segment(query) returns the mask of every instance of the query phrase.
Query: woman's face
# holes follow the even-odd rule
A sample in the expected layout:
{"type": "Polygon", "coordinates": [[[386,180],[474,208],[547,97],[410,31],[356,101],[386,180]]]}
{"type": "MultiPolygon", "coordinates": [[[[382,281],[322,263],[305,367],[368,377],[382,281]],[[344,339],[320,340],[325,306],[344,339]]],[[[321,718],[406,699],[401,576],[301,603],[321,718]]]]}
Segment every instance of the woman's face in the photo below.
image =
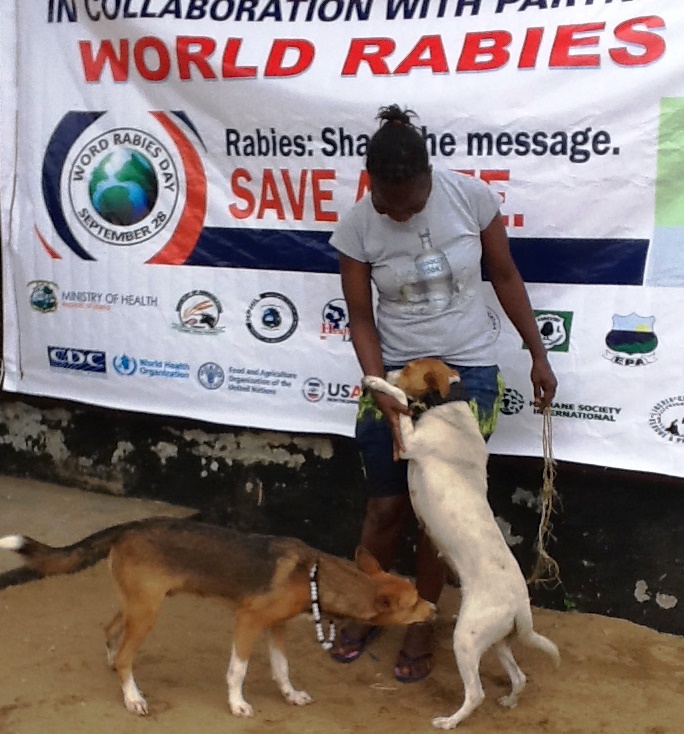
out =
{"type": "Polygon", "coordinates": [[[386,215],[396,222],[406,222],[413,216],[423,210],[427,202],[431,189],[431,171],[427,171],[414,178],[398,184],[388,183],[372,176],[370,177],[371,195],[371,201],[377,213],[386,215]]]}

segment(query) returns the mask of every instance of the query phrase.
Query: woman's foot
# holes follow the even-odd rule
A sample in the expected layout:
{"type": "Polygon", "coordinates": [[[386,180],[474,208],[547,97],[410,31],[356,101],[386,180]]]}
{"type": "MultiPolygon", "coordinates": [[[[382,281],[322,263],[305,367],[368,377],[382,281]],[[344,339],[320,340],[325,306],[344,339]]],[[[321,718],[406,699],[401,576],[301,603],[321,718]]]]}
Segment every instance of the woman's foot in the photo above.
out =
{"type": "Polygon", "coordinates": [[[360,624],[361,623],[349,623],[341,629],[338,637],[330,651],[331,657],[338,662],[345,663],[351,663],[358,659],[362,654],[369,643],[379,634],[380,630],[378,627],[360,624]]]}
{"type": "Polygon", "coordinates": [[[417,682],[427,677],[432,671],[434,664],[434,625],[430,622],[409,624],[405,634],[403,646],[398,655],[394,673],[397,680],[404,683],[417,682]]]}

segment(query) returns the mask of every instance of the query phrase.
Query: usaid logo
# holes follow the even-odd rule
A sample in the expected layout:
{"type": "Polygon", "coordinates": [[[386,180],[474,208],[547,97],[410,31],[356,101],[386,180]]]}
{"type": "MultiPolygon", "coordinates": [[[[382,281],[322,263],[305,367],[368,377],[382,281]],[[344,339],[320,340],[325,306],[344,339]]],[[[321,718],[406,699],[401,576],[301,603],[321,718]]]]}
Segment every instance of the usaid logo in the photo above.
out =
{"type": "Polygon", "coordinates": [[[106,353],[99,350],[93,350],[55,346],[48,346],[47,351],[50,366],[56,368],[81,371],[92,373],[106,373],[106,353]]]}

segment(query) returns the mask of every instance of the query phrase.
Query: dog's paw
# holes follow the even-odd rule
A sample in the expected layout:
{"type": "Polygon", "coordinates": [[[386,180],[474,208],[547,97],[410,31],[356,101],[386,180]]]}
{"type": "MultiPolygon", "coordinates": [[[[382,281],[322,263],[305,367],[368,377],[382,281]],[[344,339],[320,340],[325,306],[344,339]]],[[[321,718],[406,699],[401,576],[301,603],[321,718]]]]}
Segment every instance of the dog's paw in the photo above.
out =
{"type": "Polygon", "coordinates": [[[517,706],[518,700],[518,696],[515,694],[508,694],[510,695],[503,696],[498,699],[498,703],[503,706],[509,708],[513,708],[517,706]]]}
{"type": "Polygon", "coordinates": [[[229,704],[231,712],[234,716],[241,717],[254,717],[254,712],[252,706],[243,699],[240,701],[230,702],[229,704]]]}
{"type": "Polygon", "coordinates": [[[453,729],[457,724],[459,720],[455,720],[453,716],[449,717],[437,717],[432,720],[432,724],[434,728],[445,730],[453,729]]]}
{"type": "Polygon", "coordinates": [[[293,689],[293,690],[289,692],[284,694],[286,700],[290,703],[294,705],[306,705],[312,703],[313,699],[306,691],[302,691],[293,689]]]}
{"type": "Polygon", "coordinates": [[[137,697],[124,697],[124,703],[128,711],[138,716],[144,716],[148,714],[148,705],[145,699],[141,696],[137,697]]]}
{"type": "Polygon", "coordinates": [[[363,377],[362,382],[363,386],[371,390],[375,390],[379,391],[384,392],[385,382],[382,378],[376,376],[368,375],[363,377]]]}
{"type": "Polygon", "coordinates": [[[132,675],[123,683],[122,688],[124,703],[127,710],[132,713],[139,716],[147,715],[148,711],[148,704],[138,688],[132,675]]]}

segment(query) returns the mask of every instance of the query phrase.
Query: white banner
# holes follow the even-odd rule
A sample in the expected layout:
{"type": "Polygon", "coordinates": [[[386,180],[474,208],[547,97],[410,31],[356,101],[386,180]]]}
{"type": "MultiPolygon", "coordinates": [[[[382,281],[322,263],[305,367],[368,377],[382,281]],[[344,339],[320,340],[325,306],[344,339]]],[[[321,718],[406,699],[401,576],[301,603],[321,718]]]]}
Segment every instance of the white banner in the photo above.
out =
{"type": "MultiPolygon", "coordinates": [[[[5,390],[159,414],[185,416],[234,426],[352,435],[361,374],[348,337],[346,308],[328,238],[339,217],[367,190],[363,154],[379,106],[396,102],[417,111],[435,165],[481,177],[500,194],[512,247],[560,383],[553,419],[555,456],[564,460],[684,476],[684,341],[680,324],[684,295],[684,7],[679,0],[40,0],[7,0],[0,11],[0,190],[2,218],[5,390]]],[[[508,388],[503,413],[489,447],[494,454],[540,455],[542,419],[532,411],[529,355],[492,294],[490,315],[508,388]]]]}

